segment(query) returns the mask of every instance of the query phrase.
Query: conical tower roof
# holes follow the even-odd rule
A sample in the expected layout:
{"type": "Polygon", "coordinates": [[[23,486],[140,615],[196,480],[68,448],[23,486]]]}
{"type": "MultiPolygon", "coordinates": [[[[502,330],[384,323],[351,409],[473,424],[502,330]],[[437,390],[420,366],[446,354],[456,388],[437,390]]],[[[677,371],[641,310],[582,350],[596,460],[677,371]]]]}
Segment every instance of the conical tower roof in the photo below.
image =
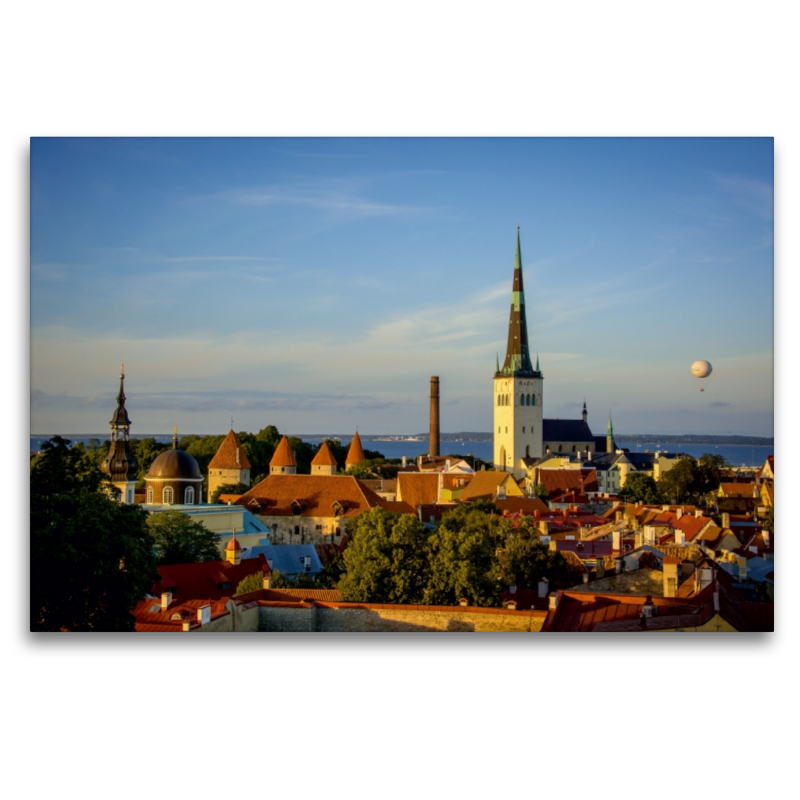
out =
{"type": "Polygon", "coordinates": [[[324,441],[320,446],[314,458],[311,463],[312,466],[337,466],[337,463],[331,452],[327,442],[324,441]]]}
{"type": "Polygon", "coordinates": [[[297,465],[294,455],[289,444],[287,436],[285,434],[278,445],[270,462],[270,467],[296,467],[297,465]]]}
{"type": "Polygon", "coordinates": [[[232,533],[232,537],[229,541],[226,546],[226,551],[241,551],[242,549],[240,544],[236,538],[235,528],[232,533]]]}
{"type": "Polygon", "coordinates": [[[366,459],[358,432],[356,432],[350,446],[345,463],[347,467],[354,465],[366,459]]]}
{"type": "Polygon", "coordinates": [[[512,288],[512,296],[506,357],[502,369],[496,374],[500,376],[538,376],[531,363],[527,329],[519,229],[518,227],[514,274],[512,288]]]}
{"type": "Polygon", "coordinates": [[[251,464],[243,448],[241,447],[235,432],[231,429],[225,438],[209,464],[209,468],[216,469],[251,469],[251,464]]]}

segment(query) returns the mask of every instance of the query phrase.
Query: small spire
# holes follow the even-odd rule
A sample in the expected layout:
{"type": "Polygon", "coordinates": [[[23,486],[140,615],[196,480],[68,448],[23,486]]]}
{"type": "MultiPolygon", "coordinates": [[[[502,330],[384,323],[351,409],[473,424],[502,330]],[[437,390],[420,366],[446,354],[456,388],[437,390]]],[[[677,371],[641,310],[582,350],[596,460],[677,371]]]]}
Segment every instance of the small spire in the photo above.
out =
{"type": "Polygon", "coordinates": [[[614,436],[613,435],[613,429],[612,422],[611,413],[609,410],[609,418],[607,431],[607,435],[610,437],[614,436]]]}
{"type": "Polygon", "coordinates": [[[496,373],[499,373],[500,371],[499,360],[499,353],[496,353],[496,373]]]}
{"type": "Polygon", "coordinates": [[[539,372],[540,371],[539,360],[539,356],[538,351],[537,351],[535,372],[539,372]]]}
{"type": "Polygon", "coordinates": [[[173,443],[173,449],[178,449],[178,426],[176,425],[174,426],[173,443]]]}

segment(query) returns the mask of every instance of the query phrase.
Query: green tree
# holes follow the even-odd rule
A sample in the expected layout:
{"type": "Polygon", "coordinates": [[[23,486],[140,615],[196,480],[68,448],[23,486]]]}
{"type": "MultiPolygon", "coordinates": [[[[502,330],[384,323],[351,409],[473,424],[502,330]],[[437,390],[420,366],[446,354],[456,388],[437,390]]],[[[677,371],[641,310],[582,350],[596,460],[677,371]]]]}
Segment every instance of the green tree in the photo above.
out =
{"type": "Polygon", "coordinates": [[[378,506],[367,512],[361,512],[347,527],[351,538],[344,553],[345,572],[337,587],[344,600],[358,602],[394,603],[416,603],[421,601],[429,579],[430,569],[427,532],[415,516],[388,513],[378,506]]]}
{"type": "Polygon", "coordinates": [[[628,475],[624,485],[619,492],[620,499],[633,503],[658,504],[663,502],[662,494],[656,481],[650,476],[643,473],[633,473],[628,475]]]}
{"type": "Polygon", "coordinates": [[[178,564],[220,560],[220,553],[218,547],[218,537],[201,523],[195,521],[176,509],[152,514],[147,518],[147,525],[152,537],[159,564],[178,564]]]}
{"type": "Polygon", "coordinates": [[[289,576],[281,573],[277,570],[273,570],[272,575],[271,588],[279,589],[284,588],[294,589],[299,588],[317,588],[313,577],[305,574],[300,574],[293,576],[289,576]]]}
{"type": "Polygon", "coordinates": [[[467,597],[476,606],[498,606],[502,587],[498,577],[498,568],[495,550],[500,524],[498,517],[467,506],[462,506],[444,515],[429,541],[431,552],[431,573],[424,595],[424,603],[439,605],[456,605],[461,597],[467,597]]]}
{"type": "Polygon", "coordinates": [[[692,495],[698,480],[697,461],[691,457],[686,457],[681,459],[669,470],[662,475],[658,484],[665,501],[673,503],[684,503],[692,495]]]}
{"type": "Polygon", "coordinates": [[[41,455],[31,464],[30,485],[31,604],[30,609],[31,631],[133,631],[135,622],[131,610],[149,592],[157,579],[156,560],[146,523],[146,512],[137,506],[121,504],[109,498],[110,485],[90,458],[58,436],[42,444],[41,455]]]}
{"type": "Polygon", "coordinates": [[[535,485],[534,491],[534,495],[539,498],[546,502],[549,498],[549,493],[545,484],[544,483],[540,483],[535,485]]]}
{"type": "Polygon", "coordinates": [[[538,541],[534,536],[527,535],[523,532],[510,535],[498,556],[500,578],[504,585],[515,585],[522,588],[535,589],[541,579],[546,577],[550,581],[566,580],[570,572],[568,564],[561,554],[550,551],[548,547],[538,541]]]}
{"type": "Polygon", "coordinates": [[[137,474],[137,483],[136,490],[143,490],[145,485],[144,479],[151,465],[155,458],[170,447],[170,445],[160,443],[150,436],[141,440],[131,439],[130,444],[131,450],[137,461],[139,470],[137,474]]]}
{"type": "Polygon", "coordinates": [[[236,484],[222,484],[213,492],[210,500],[211,504],[217,503],[221,494],[243,494],[248,491],[250,487],[243,483],[238,483],[236,484]]]}
{"type": "Polygon", "coordinates": [[[725,470],[729,466],[724,456],[716,454],[706,453],[701,456],[697,463],[697,470],[696,483],[693,490],[696,495],[704,495],[717,491],[722,481],[725,470]]]}
{"type": "Polygon", "coordinates": [[[235,595],[245,594],[250,592],[259,590],[263,588],[263,572],[256,572],[245,577],[238,585],[235,592],[235,595]]]}

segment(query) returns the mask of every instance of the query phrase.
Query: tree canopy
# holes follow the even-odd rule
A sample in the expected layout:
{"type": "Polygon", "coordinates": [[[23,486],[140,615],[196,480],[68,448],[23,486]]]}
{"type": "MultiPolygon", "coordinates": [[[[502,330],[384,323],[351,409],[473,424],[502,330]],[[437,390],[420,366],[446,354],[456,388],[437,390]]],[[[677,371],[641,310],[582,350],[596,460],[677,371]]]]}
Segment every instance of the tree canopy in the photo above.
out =
{"type": "Polygon", "coordinates": [[[698,502],[705,496],[719,488],[726,462],[723,456],[707,453],[698,460],[688,456],[681,459],[669,470],[662,475],[659,481],[659,487],[666,501],[678,503],[682,503],[692,500],[698,502]]]}
{"type": "Polygon", "coordinates": [[[358,602],[395,603],[421,603],[431,568],[427,550],[427,534],[421,522],[414,516],[388,513],[378,506],[358,515],[348,526],[348,533],[351,538],[343,556],[345,571],[337,587],[344,600],[358,602]]]}
{"type": "Polygon", "coordinates": [[[220,560],[217,535],[203,525],[177,510],[170,510],[151,514],[147,520],[147,526],[152,537],[159,564],[178,564],[220,560]]]}
{"type": "Polygon", "coordinates": [[[539,542],[535,536],[527,535],[523,532],[518,532],[507,537],[505,545],[499,553],[498,560],[500,578],[505,586],[514,585],[534,590],[542,578],[554,581],[564,580],[568,577],[570,570],[565,558],[560,554],[549,550],[547,546],[539,542]]]}
{"type": "Polygon", "coordinates": [[[462,506],[445,514],[428,543],[431,553],[431,573],[424,595],[424,603],[436,605],[456,605],[462,597],[467,597],[474,605],[485,606],[497,605],[502,587],[498,577],[498,567],[495,551],[500,534],[500,522],[498,517],[467,506],[462,506]]]}
{"type": "Polygon", "coordinates": [[[31,631],[133,631],[135,623],[131,610],[150,590],[157,577],[156,560],[146,522],[147,513],[137,506],[121,504],[109,497],[111,487],[92,459],[80,448],[70,448],[68,440],[56,437],[42,444],[40,455],[32,462],[30,475],[31,539],[31,631]]]}
{"type": "Polygon", "coordinates": [[[652,477],[643,473],[632,473],[627,476],[624,486],[619,490],[619,497],[627,502],[634,503],[658,504],[663,502],[663,497],[658,485],[652,477]]]}

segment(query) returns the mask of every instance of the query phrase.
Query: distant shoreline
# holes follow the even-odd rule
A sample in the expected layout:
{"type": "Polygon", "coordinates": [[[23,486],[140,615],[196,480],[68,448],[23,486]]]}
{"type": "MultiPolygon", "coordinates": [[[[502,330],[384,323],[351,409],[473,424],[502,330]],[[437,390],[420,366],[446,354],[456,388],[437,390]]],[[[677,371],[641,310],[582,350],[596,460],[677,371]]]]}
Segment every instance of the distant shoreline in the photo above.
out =
{"type": "MultiPolygon", "coordinates": [[[[614,439],[618,444],[637,443],[682,444],[686,445],[703,444],[722,446],[774,446],[774,437],[764,437],[729,435],[689,435],[645,434],[615,434],[614,439]]],[[[428,433],[407,435],[389,434],[360,434],[360,438],[365,441],[416,441],[427,443],[428,433]]],[[[492,434],[487,432],[440,433],[440,441],[447,442],[474,441],[472,442],[492,441],[492,434]]],[[[351,434],[296,434],[298,438],[316,440],[328,438],[348,441],[352,438],[351,434]]],[[[109,438],[108,432],[100,434],[61,434],[63,438],[70,439],[98,438],[101,442],[109,438]]],[[[144,433],[133,435],[134,439],[154,438],[158,439],[173,438],[171,433],[144,433]]],[[[31,434],[31,439],[49,438],[56,434],[31,434]]],[[[202,436],[221,434],[198,434],[202,436]]]]}

